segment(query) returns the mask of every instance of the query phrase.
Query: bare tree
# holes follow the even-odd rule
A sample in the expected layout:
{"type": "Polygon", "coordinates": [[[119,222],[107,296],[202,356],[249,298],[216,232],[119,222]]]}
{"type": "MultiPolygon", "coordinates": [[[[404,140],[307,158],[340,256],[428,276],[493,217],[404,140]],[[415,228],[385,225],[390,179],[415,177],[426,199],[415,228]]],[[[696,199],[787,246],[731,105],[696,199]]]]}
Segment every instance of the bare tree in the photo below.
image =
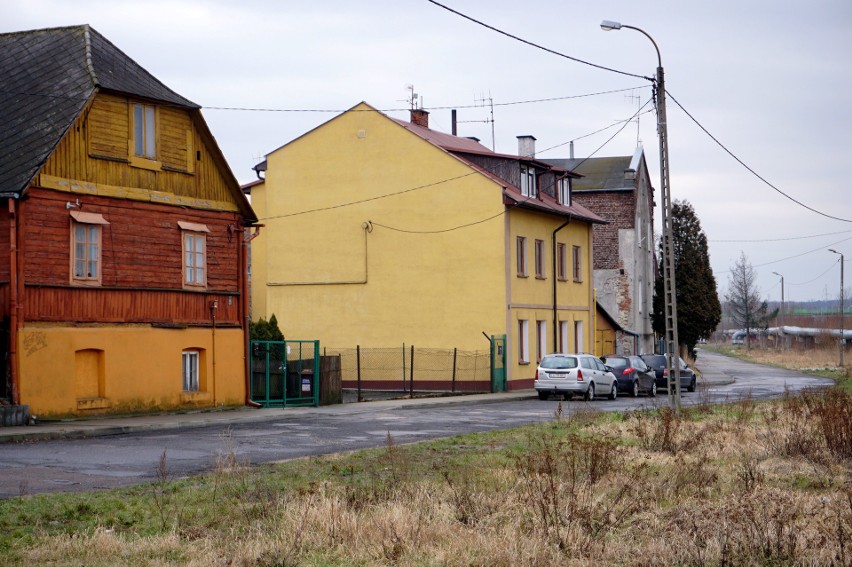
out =
{"type": "Polygon", "coordinates": [[[767,301],[760,299],[760,291],[755,282],[756,278],[755,271],[745,255],[742,251],[741,255],[731,269],[726,300],[730,316],[736,326],[745,329],[747,349],[751,348],[750,341],[752,330],[761,329],[766,329],[768,322],[777,315],[777,310],[769,314],[767,301]]]}

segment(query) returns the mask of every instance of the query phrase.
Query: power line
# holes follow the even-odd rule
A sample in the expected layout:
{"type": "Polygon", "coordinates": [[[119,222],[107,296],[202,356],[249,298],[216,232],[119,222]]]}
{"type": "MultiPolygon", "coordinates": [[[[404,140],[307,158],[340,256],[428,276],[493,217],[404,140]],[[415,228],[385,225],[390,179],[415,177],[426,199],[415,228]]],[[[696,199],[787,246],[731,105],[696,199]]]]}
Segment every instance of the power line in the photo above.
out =
{"type": "Polygon", "coordinates": [[[677,99],[666,90],[667,94],[684,113],[707,135],[720,147],[748,171],[765,184],[786,198],[804,208],[827,218],[844,222],[848,222],[852,223],[852,220],[838,217],[827,214],[809,206],[789,195],[764,178],[744,162],[714,136],[694,117],[677,101],[677,99]]]}
{"type": "Polygon", "coordinates": [[[429,2],[443,9],[488,29],[525,44],[558,56],[589,66],[627,76],[648,80],[654,82],[652,78],[604,66],[586,61],[557,51],[543,46],[522,38],[490,25],[449,7],[434,0],[426,0],[429,2]]]}
{"type": "Polygon", "coordinates": [[[721,243],[749,243],[772,242],[799,240],[829,236],[840,234],[847,234],[852,231],[837,231],[839,232],[826,233],[815,235],[795,237],[783,238],[761,239],[739,240],[730,240],[724,239],[712,240],[708,240],[708,242],[721,243]]]}
{"type": "MultiPolygon", "coordinates": [[[[317,208],[280,215],[265,217],[258,220],[265,221],[298,216],[311,213],[327,211],[399,195],[447,183],[480,173],[479,168],[465,174],[385,194],[325,207],[317,208]]],[[[505,214],[505,209],[499,213],[484,219],[445,229],[433,231],[415,231],[386,226],[373,221],[374,225],[381,226],[392,230],[414,234],[429,234],[449,232],[482,223],[505,214]]],[[[622,126],[610,137],[589,155],[573,167],[577,168],[592,157],[616,137],[642,110],[651,101],[649,100],[629,118],[622,121],[622,126]]],[[[515,205],[517,206],[529,201],[534,196],[530,196],[515,205]]],[[[495,173],[492,169],[476,166],[490,173],[495,173]]],[[[549,189],[552,184],[544,189],[549,189]]],[[[498,168],[495,164],[494,169],[498,168]]]]}
{"type": "Polygon", "coordinates": [[[787,283],[787,285],[794,286],[798,286],[807,285],[812,283],[820,279],[826,275],[826,274],[832,270],[837,262],[834,262],[828,269],[818,276],[811,280],[806,282],[800,283],[787,283]]]}
{"type": "MultiPolygon", "coordinates": [[[[815,252],[822,251],[829,246],[834,246],[852,239],[852,236],[839,241],[833,242],[805,252],[780,259],[760,264],[753,265],[754,268],[763,267],[770,265],[779,263],[784,261],[801,257],[815,252]]],[[[732,270],[724,270],[726,271],[714,272],[714,274],[723,274],[730,273],[732,270]]]]}

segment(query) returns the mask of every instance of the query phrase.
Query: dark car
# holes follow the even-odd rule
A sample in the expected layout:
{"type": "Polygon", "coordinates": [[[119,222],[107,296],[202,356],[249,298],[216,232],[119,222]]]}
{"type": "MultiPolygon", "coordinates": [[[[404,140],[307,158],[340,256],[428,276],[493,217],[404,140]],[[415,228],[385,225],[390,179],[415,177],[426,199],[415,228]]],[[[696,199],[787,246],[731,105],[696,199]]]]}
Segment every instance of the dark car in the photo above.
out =
{"type": "MultiPolygon", "coordinates": [[[[659,354],[642,354],[640,356],[644,362],[656,371],[656,382],[658,388],[668,389],[668,372],[665,355],[659,354]]],[[[680,380],[681,389],[690,392],[695,392],[697,385],[696,378],[694,370],[682,360],[679,356],[677,360],[679,364],[680,380]]]]}
{"type": "Polygon", "coordinates": [[[636,397],[641,392],[645,392],[652,397],[656,396],[657,388],[655,371],[646,364],[639,356],[629,355],[607,355],[600,358],[616,377],[619,391],[625,391],[636,397]]]}

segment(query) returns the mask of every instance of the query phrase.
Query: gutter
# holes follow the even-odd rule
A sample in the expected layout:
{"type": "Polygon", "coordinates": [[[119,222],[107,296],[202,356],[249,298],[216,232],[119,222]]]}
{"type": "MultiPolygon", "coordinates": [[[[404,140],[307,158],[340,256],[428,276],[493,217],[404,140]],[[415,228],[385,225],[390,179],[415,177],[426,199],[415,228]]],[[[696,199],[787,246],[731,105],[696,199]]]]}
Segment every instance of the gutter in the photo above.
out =
{"type": "Polygon", "coordinates": [[[9,340],[9,367],[11,387],[11,404],[16,406],[20,403],[18,358],[17,353],[18,332],[20,323],[19,314],[19,283],[23,279],[17,259],[17,210],[15,198],[8,198],[8,208],[10,223],[9,233],[10,251],[10,291],[9,299],[10,317],[9,340]]]}

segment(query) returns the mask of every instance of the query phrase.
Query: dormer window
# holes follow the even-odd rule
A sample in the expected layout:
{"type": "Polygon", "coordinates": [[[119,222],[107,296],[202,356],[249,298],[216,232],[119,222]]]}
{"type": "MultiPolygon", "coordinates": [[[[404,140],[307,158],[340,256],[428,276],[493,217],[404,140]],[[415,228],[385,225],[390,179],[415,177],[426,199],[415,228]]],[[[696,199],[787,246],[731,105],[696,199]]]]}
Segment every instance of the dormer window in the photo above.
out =
{"type": "Polygon", "coordinates": [[[537,192],[536,173],[533,167],[526,165],[521,165],[521,181],[520,185],[521,193],[524,197],[537,197],[537,192]]]}
{"type": "Polygon", "coordinates": [[[559,178],[557,182],[557,191],[559,203],[565,206],[571,206],[571,200],[570,181],[569,177],[565,176],[566,177],[559,178]]]}

